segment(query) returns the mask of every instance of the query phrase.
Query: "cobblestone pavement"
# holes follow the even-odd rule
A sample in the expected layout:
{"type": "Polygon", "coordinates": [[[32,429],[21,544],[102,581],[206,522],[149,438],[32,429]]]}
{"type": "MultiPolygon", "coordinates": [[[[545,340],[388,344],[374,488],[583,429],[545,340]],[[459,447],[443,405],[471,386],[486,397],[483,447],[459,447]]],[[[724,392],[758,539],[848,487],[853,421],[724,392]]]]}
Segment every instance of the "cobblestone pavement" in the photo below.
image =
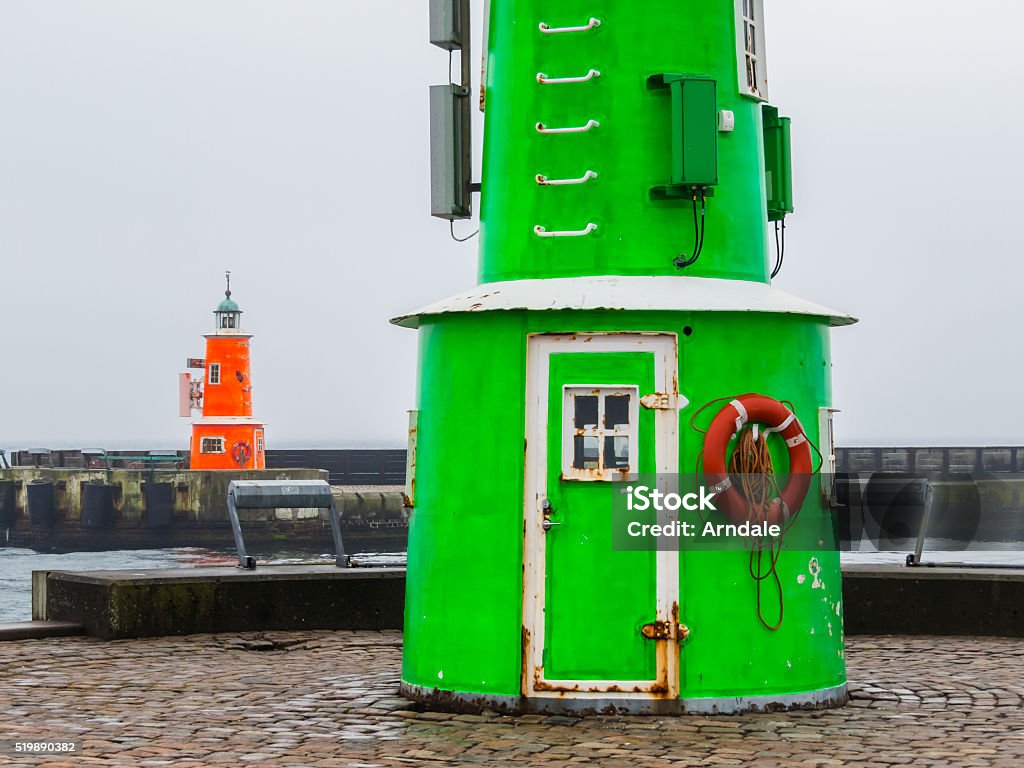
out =
{"type": "Polygon", "coordinates": [[[5,745],[0,765],[271,766],[373,768],[387,766],[731,766],[894,766],[1024,766],[1024,641],[969,638],[851,638],[848,657],[853,702],[842,710],[730,717],[548,717],[462,716],[414,711],[396,692],[401,646],[400,634],[392,632],[314,632],[235,636],[213,635],[106,643],[82,638],[0,643],[0,738],[80,739],[80,754],[73,759],[15,757],[5,745]]]}

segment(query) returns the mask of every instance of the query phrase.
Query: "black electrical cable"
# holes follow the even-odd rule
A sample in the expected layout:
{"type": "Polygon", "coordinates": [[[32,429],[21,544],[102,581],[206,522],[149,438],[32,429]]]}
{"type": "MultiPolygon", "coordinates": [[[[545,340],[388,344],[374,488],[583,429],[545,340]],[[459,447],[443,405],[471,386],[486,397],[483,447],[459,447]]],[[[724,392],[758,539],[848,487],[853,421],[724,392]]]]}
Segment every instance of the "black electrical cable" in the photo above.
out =
{"type": "Polygon", "coordinates": [[[703,247],[706,224],[706,196],[702,190],[700,197],[700,217],[698,222],[697,203],[697,195],[693,196],[694,235],[695,239],[694,247],[692,255],[687,259],[684,254],[676,258],[674,262],[676,267],[682,269],[691,266],[700,258],[703,247]]]}
{"type": "Polygon", "coordinates": [[[701,197],[701,207],[700,234],[699,243],[696,250],[696,258],[699,258],[702,253],[703,249],[706,226],[706,198],[704,193],[702,190],[701,197]]]}
{"type": "Polygon", "coordinates": [[[775,222],[775,235],[777,254],[776,264],[769,278],[774,279],[780,272],[783,266],[785,251],[785,216],[781,221],[781,229],[779,220],[775,222]]]}
{"type": "MultiPolygon", "coordinates": [[[[450,233],[453,240],[458,243],[462,243],[466,242],[479,234],[480,230],[478,229],[466,237],[460,238],[455,235],[454,228],[454,221],[450,219],[450,233]]],[[[448,66],[449,72],[449,80],[451,85],[455,85],[453,71],[453,51],[449,49],[449,62],[448,66]]]]}
{"type": "Polygon", "coordinates": [[[457,237],[454,232],[454,221],[450,219],[450,230],[452,239],[456,242],[461,243],[466,242],[474,237],[479,234],[480,230],[478,229],[471,234],[463,238],[457,237]]]}

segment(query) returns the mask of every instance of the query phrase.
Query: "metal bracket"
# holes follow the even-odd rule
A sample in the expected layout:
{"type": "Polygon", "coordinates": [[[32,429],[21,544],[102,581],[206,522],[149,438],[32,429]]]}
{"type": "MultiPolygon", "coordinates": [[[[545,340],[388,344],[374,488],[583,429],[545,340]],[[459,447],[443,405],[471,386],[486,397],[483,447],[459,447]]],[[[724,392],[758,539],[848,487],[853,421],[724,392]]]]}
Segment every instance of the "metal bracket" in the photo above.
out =
{"type": "Polygon", "coordinates": [[[684,641],[689,637],[690,631],[688,627],[680,623],[673,625],[672,623],[659,620],[645,625],[641,629],[641,633],[646,639],[653,640],[667,640],[676,639],[680,641],[684,641]]]}
{"type": "Polygon", "coordinates": [[[674,395],[667,393],[653,393],[643,396],[640,400],[641,405],[645,408],[651,410],[673,410],[676,406],[675,401],[676,399],[674,395]]]}

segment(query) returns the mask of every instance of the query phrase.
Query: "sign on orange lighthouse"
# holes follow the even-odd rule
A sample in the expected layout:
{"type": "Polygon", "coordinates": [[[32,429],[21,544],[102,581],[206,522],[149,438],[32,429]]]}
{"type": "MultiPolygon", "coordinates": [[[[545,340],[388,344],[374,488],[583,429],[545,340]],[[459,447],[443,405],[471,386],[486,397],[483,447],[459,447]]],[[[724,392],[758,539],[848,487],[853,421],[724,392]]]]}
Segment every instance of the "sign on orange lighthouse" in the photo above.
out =
{"type": "Polygon", "coordinates": [[[189,373],[180,374],[180,415],[189,417],[196,408],[201,411],[201,417],[193,423],[191,443],[191,468],[197,470],[236,470],[265,468],[264,440],[264,424],[253,418],[249,340],[253,337],[241,329],[241,310],[231,296],[229,271],[225,298],[214,311],[215,331],[206,335],[206,354],[204,360],[190,359],[187,367],[205,370],[205,380],[194,380],[189,373]]]}

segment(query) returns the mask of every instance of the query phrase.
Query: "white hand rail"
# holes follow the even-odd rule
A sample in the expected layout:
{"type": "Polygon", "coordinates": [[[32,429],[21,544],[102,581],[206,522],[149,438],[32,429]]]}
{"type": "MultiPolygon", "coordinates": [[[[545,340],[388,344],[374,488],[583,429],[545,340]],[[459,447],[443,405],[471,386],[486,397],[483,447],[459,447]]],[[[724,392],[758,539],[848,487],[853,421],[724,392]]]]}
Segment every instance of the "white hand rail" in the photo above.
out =
{"type": "Polygon", "coordinates": [[[592,222],[587,224],[586,228],[582,230],[568,231],[547,231],[545,227],[539,225],[534,227],[534,231],[537,236],[548,238],[561,237],[579,237],[588,235],[598,229],[598,225],[592,222]]]}
{"type": "Polygon", "coordinates": [[[557,180],[549,179],[545,176],[541,174],[536,175],[536,180],[539,185],[546,186],[573,185],[577,185],[585,183],[590,180],[598,178],[598,174],[588,169],[582,177],[574,179],[565,179],[557,180]]]}
{"type": "Polygon", "coordinates": [[[539,133],[548,134],[583,133],[601,126],[597,120],[590,119],[585,125],[576,127],[550,128],[539,121],[536,125],[536,129],[539,133]]]}
{"type": "Polygon", "coordinates": [[[591,17],[585,26],[554,28],[543,22],[539,24],[540,31],[545,34],[556,34],[582,32],[590,31],[600,26],[601,22],[599,19],[591,17]]]}
{"type": "Polygon", "coordinates": [[[588,73],[583,76],[556,78],[551,78],[543,73],[538,73],[536,77],[539,84],[554,84],[581,83],[590,81],[601,76],[600,70],[590,69],[588,73]]]}

